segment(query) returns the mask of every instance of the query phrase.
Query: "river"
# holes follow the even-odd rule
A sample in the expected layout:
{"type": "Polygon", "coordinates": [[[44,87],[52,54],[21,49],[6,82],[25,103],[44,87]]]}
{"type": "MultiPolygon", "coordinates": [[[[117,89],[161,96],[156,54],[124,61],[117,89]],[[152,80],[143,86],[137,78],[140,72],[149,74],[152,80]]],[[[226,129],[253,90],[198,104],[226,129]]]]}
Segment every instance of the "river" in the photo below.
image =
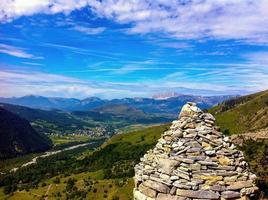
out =
{"type": "Polygon", "coordinates": [[[20,168],[28,166],[36,163],[38,158],[43,158],[53,155],[60,153],[64,151],[75,149],[81,147],[86,146],[95,142],[88,142],[90,143],[85,143],[76,145],[62,149],[63,150],[49,151],[48,151],[43,154],[39,156],[34,157],[33,159],[28,162],[23,164],[19,167],[14,168],[9,171],[11,172],[15,172],[20,168]]]}

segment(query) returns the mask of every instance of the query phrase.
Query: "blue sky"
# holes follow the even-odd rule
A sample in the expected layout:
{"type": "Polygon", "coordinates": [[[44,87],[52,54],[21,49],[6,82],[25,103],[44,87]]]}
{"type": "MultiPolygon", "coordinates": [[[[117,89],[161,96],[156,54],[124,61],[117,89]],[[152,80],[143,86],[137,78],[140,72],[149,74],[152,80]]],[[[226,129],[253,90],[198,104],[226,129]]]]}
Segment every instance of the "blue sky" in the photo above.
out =
{"type": "Polygon", "coordinates": [[[104,98],[143,97],[149,97],[155,94],[173,91],[178,93],[204,95],[244,94],[268,89],[268,1],[264,0],[253,1],[249,0],[172,0],[168,1],[158,0],[127,0],[71,0],[67,1],[59,0],[35,0],[26,2],[22,0],[1,0],[0,12],[0,96],[21,96],[31,94],[49,96],[84,98],[90,96],[98,96],[104,98]]]}

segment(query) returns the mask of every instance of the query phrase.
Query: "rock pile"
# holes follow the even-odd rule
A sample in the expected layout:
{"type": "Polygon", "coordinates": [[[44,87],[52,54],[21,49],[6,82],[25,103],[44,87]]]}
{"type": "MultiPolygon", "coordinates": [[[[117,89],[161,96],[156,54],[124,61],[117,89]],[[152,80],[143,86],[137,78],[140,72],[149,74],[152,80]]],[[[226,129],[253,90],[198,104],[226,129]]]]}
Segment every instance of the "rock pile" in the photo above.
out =
{"type": "Polygon", "coordinates": [[[228,137],[224,136],[214,124],[215,119],[210,113],[205,113],[197,107],[195,103],[187,103],[183,107],[178,120],[173,121],[170,130],[166,131],[158,141],[154,149],[148,151],[141,160],[141,162],[135,166],[135,177],[134,200],[190,200],[213,199],[249,199],[254,196],[258,189],[255,185],[256,176],[249,171],[248,165],[244,160],[243,152],[237,150],[228,137]]]}

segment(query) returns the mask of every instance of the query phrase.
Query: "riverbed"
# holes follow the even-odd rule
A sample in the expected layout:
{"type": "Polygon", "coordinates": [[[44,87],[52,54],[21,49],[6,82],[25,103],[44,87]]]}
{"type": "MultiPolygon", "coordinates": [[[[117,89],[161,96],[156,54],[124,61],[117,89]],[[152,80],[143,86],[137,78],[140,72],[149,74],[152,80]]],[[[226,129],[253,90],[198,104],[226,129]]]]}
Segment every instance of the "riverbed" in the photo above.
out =
{"type": "Polygon", "coordinates": [[[41,155],[37,156],[33,158],[28,162],[25,163],[18,167],[11,169],[10,172],[15,172],[19,169],[23,167],[29,166],[30,165],[35,164],[37,163],[37,159],[39,158],[43,158],[60,153],[64,151],[71,150],[81,147],[89,145],[95,143],[93,142],[88,142],[90,143],[85,143],[76,145],[69,147],[59,150],[53,151],[48,151],[41,155]]]}

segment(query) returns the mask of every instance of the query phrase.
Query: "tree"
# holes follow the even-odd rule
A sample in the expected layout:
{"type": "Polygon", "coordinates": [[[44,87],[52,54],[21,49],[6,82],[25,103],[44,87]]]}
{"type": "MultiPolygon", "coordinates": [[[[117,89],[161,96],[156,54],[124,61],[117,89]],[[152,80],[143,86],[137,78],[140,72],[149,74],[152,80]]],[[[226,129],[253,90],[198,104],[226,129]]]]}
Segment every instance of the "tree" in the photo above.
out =
{"type": "Polygon", "coordinates": [[[115,196],[112,197],[112,200],[119,200],[119,197],[115,195],[115,196]]]}
{"type": "Polygon", "coordinates": [[[53,180],[53,183],[58,184],[60,183],[60,179],[61,178],[57,177],[53,180]]]}

